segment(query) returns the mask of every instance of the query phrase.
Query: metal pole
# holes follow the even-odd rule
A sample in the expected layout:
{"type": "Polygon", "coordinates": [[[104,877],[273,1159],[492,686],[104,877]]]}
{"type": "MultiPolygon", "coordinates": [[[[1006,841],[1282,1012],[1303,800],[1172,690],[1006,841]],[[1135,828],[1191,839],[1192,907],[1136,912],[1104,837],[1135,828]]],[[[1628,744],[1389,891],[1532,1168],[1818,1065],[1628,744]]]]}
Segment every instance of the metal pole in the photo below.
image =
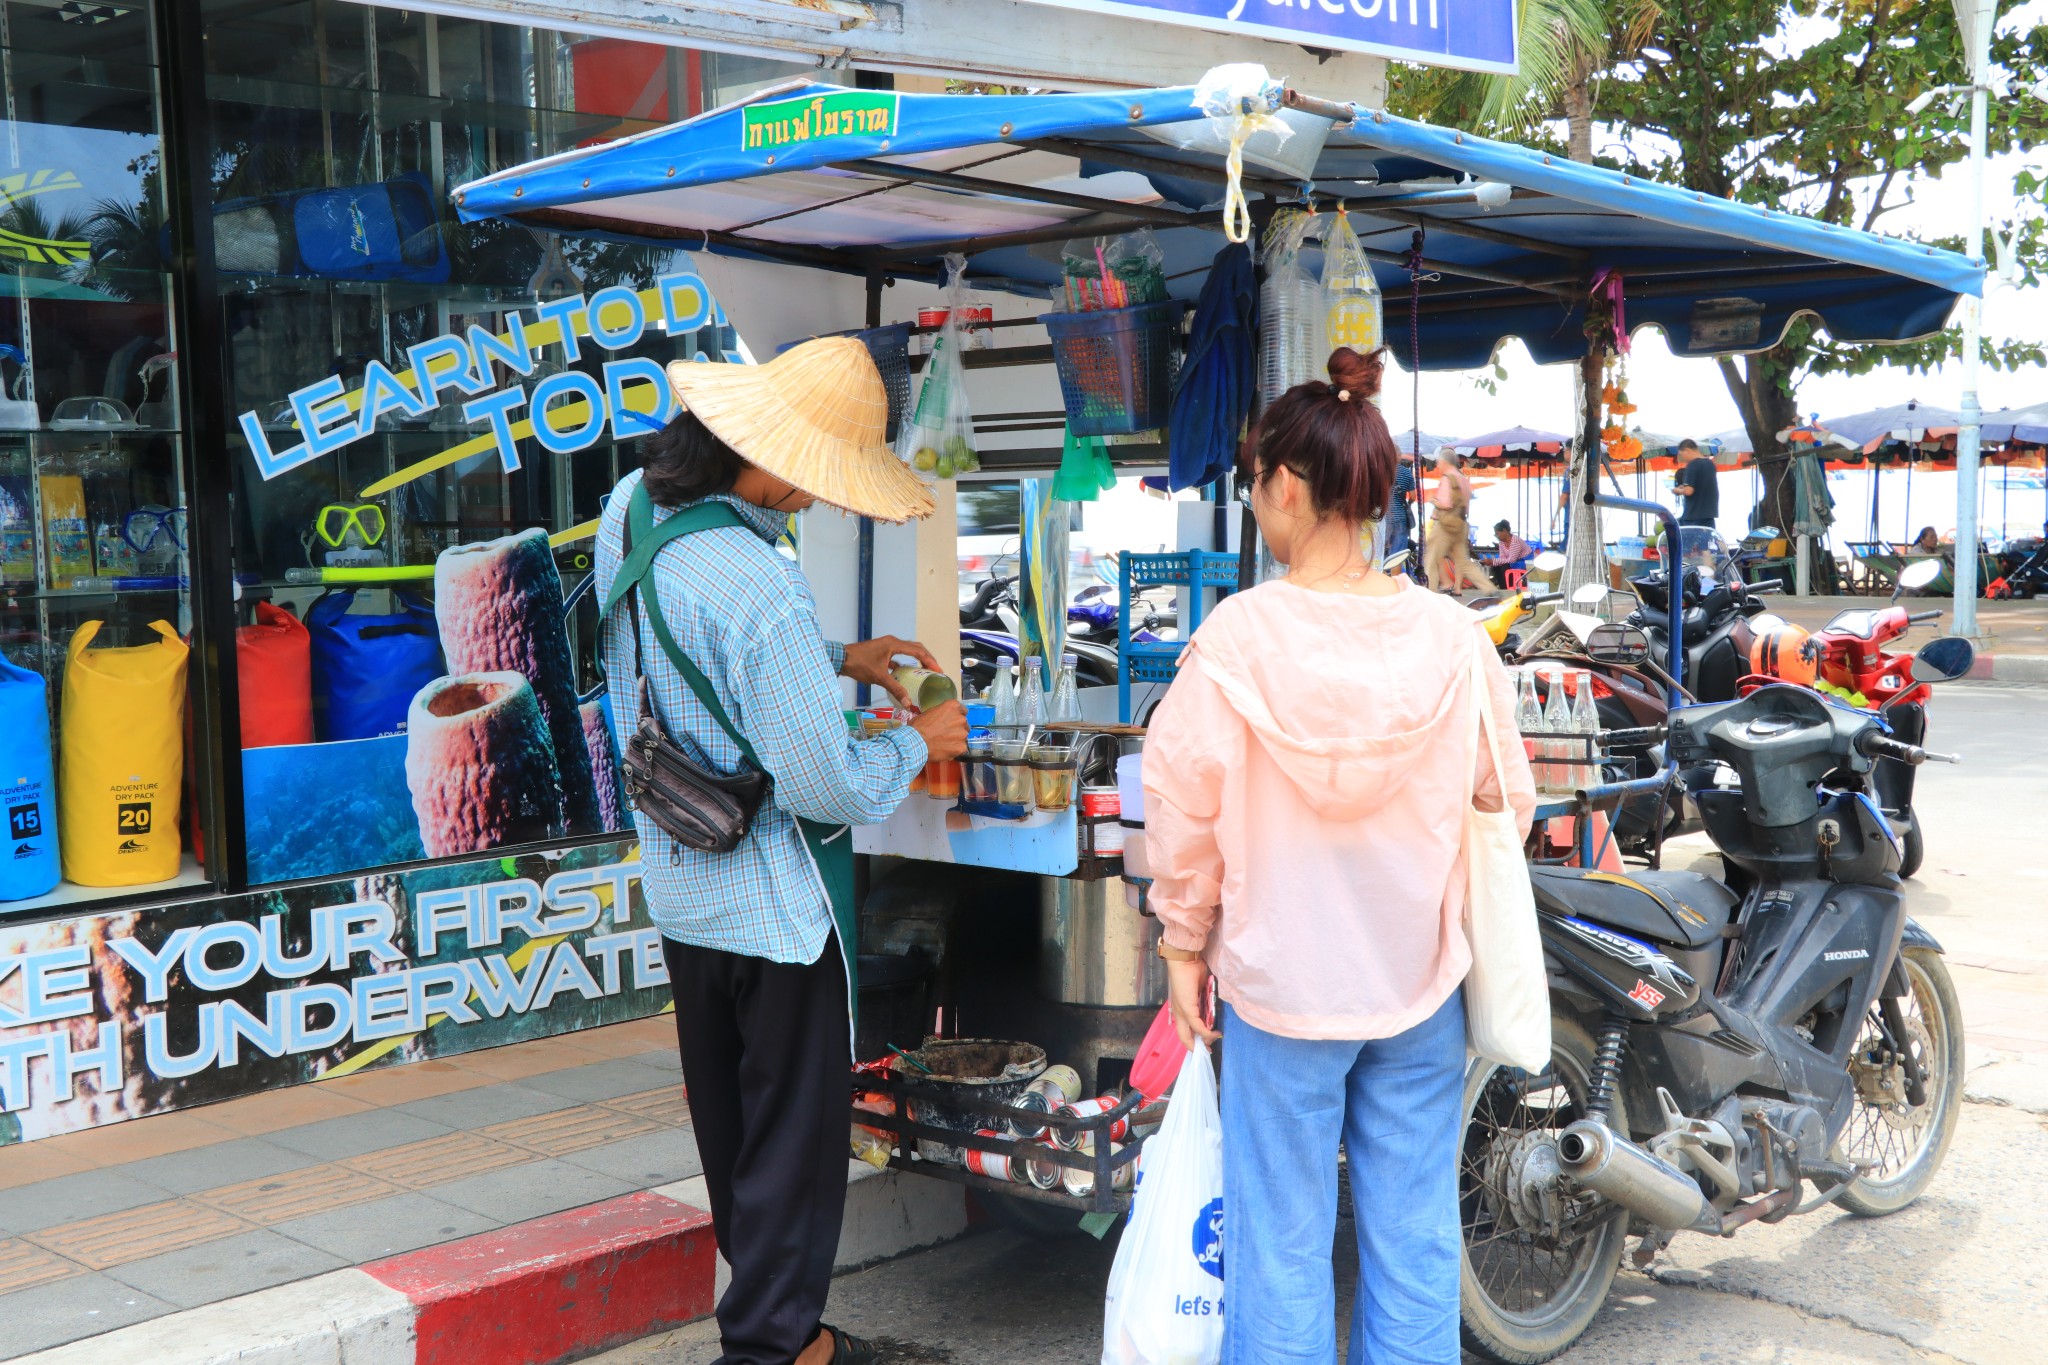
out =
{"type": "MultiPolygon", "coordinates": [[[[1977,491],[1980,449],[1981,412],[1978,392],[1982,297],[1966,296],[1963,301],[1963,382],[1957,450],[1957,525],[1955,551],[1953,628],[1957,634],[1974,639],[1980,637],[1976,610],[1979,513],[1977,491]]],[[[1970,155],[1970,216],[1965,238],[1969,258],[1981,264],[1984,259],[1983,237],[1987,143],[1987,86],[1990,37],[1995,20],[1996,0],[1974,0],[1974,22],[1968,26],[1971,90],[1970,155]]]]}

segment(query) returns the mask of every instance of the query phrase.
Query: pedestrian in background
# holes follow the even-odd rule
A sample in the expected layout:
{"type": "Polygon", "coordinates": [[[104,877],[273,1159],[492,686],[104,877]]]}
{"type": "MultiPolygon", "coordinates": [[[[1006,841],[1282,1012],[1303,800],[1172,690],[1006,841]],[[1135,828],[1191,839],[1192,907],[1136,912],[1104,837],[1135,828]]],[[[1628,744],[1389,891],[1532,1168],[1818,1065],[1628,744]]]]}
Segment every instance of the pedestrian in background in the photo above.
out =
{"type": "Polygon", "coordinates": [[[1491,585],[1472,558],[1468,513],[1473,491],[1469,480],[1462,471],[1460,456],[1447,447],[1438,454],[1436,466],[1437,481],[1431,495],[1433,512],[1425,542],[1425,569],[1430,588],[1461,596],[1467,582],[1483,590],[1491,585]]]}
{"type": "Polygon", "coordinates": [[[1689,457],[1677,476],[1675,491],[1684,501],[1678,521],[1682,525],[1714,526],[1718,517],[1718,471],[1714,461],[1703,454],[1695,440],[1687,438],[1680,440],[1677,450],[1681,457],[1689,457]]]}
{"type": "Polygon", "coordinates": [[[1513,733],[1513,697],[1506,673],[1467,611],[1373,565],[1360,550],[1363,524],[1384,514],[1394,479],[1396,448],[1374,403],[1385,357],[1340,349],[1329,358],[1330,381],[1296,385],[1266,409],[1253,436],[1251,508],[1285,576],[1225,599],[1197,631],[1149,728],[1143,775],[1155,909],[1162,923],[1173,1019],[1187,1047],[1224,1038],[1221,1101],[1227,1246],[1223,1365],[1326,1365],[1335,1358],[1333,1260],[1340,1142],[1347,1153],[1362,1276],[1349,1327],[1351,1365],[1450,1365],[1459,1358],[1460,1225],[1457,1178],[1467,1040],[1461,986],[1468,967],[1462,839],[1467,802],[1514,811],[1525,834],[1534,808],[1533,778],[1519,745],[1509,745],[1498,773],[1478,743],[1478,705],[1489,705],[1499,733],[1513,733]],[[1213,975],[1222,1003],[1216,1030],[1205,1022],[1202,1002],[1213,975]],[[1484,699],[1471,696],[1475,650],[1488,685],[1484,699]]]}
{"type": "Polygon", "coordinates": [[[965,711],[954,701],[870,739],[849,737],[835,675],[880,686],[910,703],[889,670],[898,653],[938,666],[923,645],[890,637],[842,647],[825,642],[810,589],[798,567],[775,548],[790,515],[818,502],[893,523],[930,513],[930,495],[885,441],[887,394],[864,345],[833,338],[805,343],[764,366],[677,362],[667,372],[682,413],[641,444],[644,466],[616,486],[600,524],[596,569],[600,599],[613,604],[604,628],[605,668],[621,752],[632,742],[643,675],[656,719],[679,747],[722,775],[765,769],[774,782],[739,844],[723,854],[695,850],[636,809],[646,902],[664,941],[688,1102],[719,1248],[732,1277],[716,1308],[725,1365],[858,1365],[878,1359],[872,1346],[821,1324],[843,1217],[848,1159],[847,1115],[856,932],[850,826],[886,820],[926,762],[956,759],[965,747],[965,711]],[[639,599],[613,600],[630,541],[659,547],[635,554],[639,599]],[[706,528],[661,541],[661,527],[680,516],[706,528]],[[671,641],[696,675],[670,655],[671,641]]]}

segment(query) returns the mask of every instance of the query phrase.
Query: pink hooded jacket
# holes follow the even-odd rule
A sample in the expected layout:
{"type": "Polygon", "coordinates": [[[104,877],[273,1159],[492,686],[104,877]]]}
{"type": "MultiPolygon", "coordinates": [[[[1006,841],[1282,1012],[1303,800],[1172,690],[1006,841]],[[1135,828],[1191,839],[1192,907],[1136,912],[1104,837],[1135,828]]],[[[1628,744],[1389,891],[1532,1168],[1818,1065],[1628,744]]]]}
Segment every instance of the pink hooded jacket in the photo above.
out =
{"type": "Polygon", "coordinates": [[[1150,897],[1170,946],[1203,952],[1232,1008],[1262,1031],[1298,1038],[1360,1040],[1397,1035],[1433,1015],[1463,979],[1471,963],[1461,924],[1466,883],[1461,849],[1465,804],[1476,782],[1481,807],[1498,810],[1503,797],[1526,834],[1535,804],[1532,773],[1515,729],[1510,681],[1469,610],[1403,580],[1400,592],[1382,597],[1312,592],[1282,580],[1223,600],[1193,638],[1178,678],[1151,721],[1144,758],[1146,838],[1155,880],[1150,897]],[[1481,649],[1505,771],[1496,775],[1478,742],[1469,678],[1473,649],[1481,649]]]}

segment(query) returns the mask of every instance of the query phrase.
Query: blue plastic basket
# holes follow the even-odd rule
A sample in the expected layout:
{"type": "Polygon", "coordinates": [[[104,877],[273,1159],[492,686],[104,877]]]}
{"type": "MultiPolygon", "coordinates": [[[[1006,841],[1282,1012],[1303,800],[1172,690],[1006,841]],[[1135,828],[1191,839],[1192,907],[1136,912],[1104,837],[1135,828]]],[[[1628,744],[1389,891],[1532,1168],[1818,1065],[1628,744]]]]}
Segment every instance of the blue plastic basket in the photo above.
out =
{"type": "Polygon", "coordinates": [[[1038,320],[1047,328],[1062,389],[1068,426],[1075,435],[1098,436],[1151,431],[1165,426],[1182,305],[1172,300],[1119,309],[1045,314],[1038,320]]]}

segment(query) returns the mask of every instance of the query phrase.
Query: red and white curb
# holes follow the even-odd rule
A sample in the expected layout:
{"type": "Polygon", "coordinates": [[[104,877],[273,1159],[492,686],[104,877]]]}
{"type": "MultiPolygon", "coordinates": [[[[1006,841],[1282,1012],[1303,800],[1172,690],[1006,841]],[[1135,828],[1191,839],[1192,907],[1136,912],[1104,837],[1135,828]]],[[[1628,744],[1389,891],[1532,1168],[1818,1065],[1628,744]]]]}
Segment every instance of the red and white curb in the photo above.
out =
{"type": "MultiPolygon", "coordinates": [[[[477,1365],[545,1365],[576,1358],[706,1316],[727,1281],[724,1261],[718,1256],[700,1177],[170,1315],[25,1356],[12,1365],[477,1365]]],[[[847,1214],[835,1265],[846,1270],[950,1239],[966,1231],[968,1212],[961,1187],[851,1164],[847,1214]]]]}
{"type": "Polygon", "coordinates": [[[1969,677],[1974,680],[1985,680],[2021,684],[2037,684],[2048,683],[2048,657],[2025,655],[2000,655],[1980,653],[1976,657],[1969,677]]]}

